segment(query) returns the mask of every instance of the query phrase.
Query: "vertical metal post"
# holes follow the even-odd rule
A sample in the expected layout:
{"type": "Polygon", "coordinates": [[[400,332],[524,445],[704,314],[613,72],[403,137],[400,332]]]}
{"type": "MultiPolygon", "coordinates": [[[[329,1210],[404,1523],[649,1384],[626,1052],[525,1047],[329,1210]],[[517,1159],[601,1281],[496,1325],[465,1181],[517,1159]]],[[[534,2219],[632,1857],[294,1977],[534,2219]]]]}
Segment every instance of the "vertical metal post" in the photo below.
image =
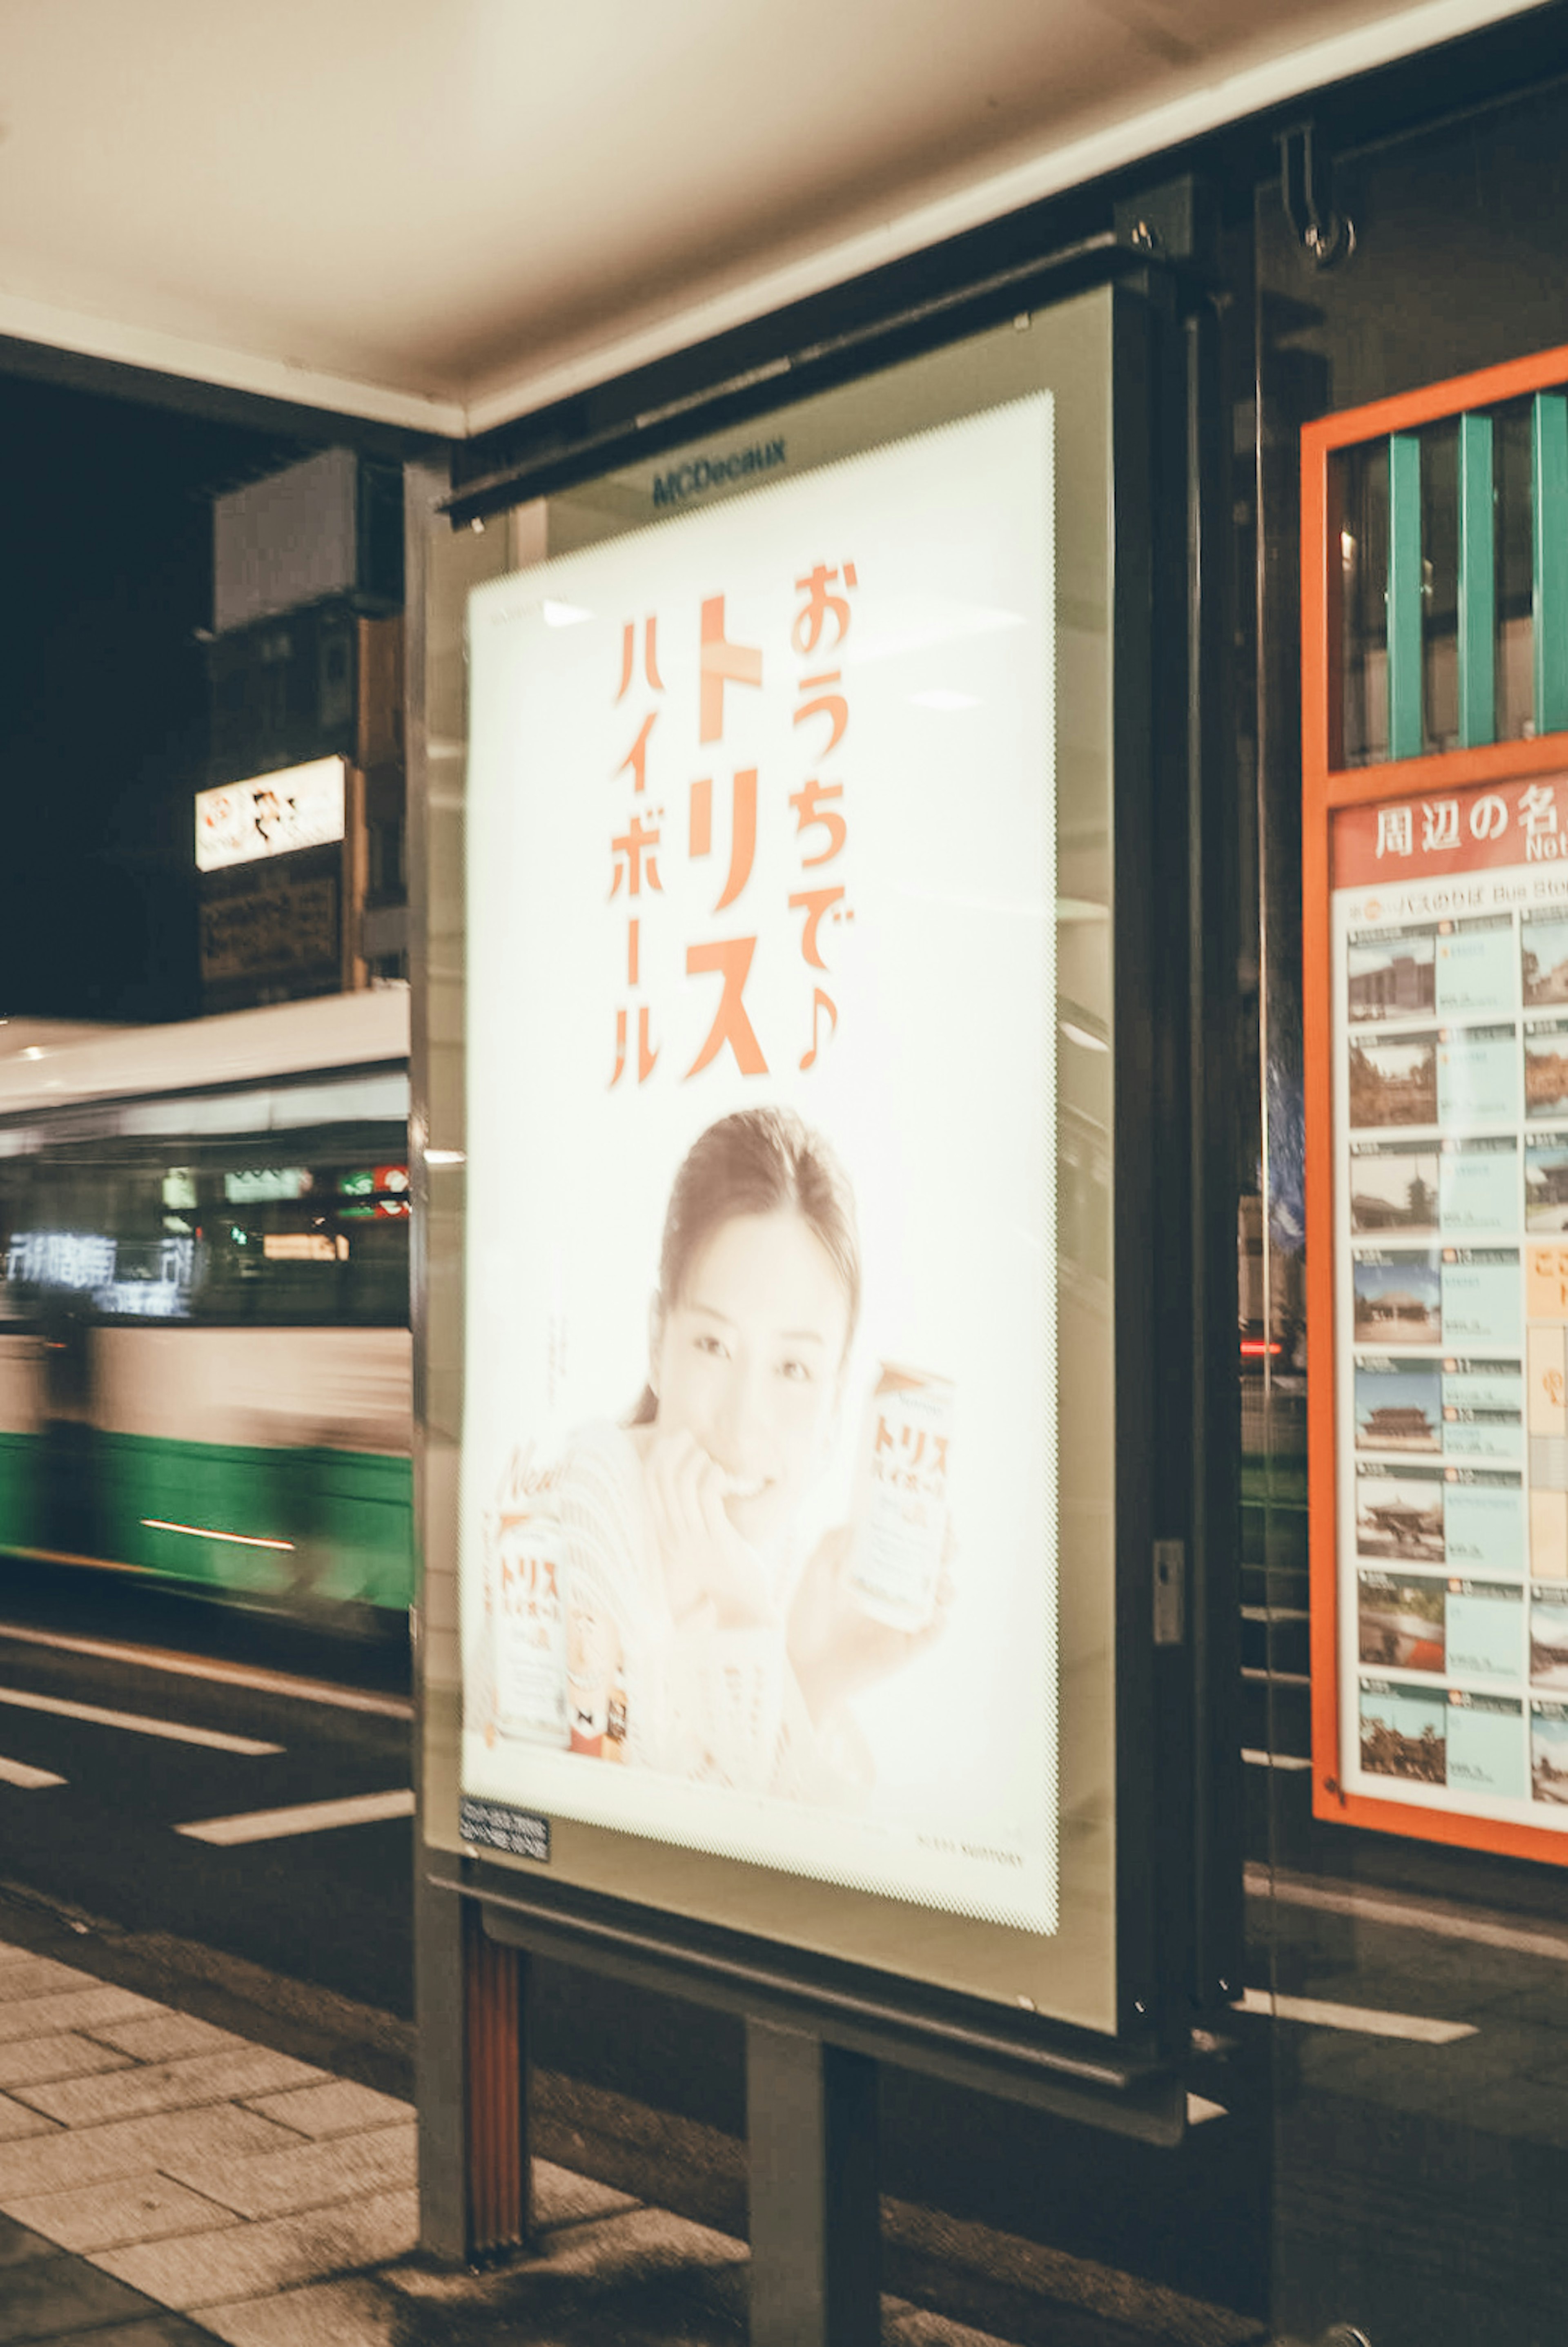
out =
{"type": "Polygon", "coordinates": [[[528,1957],[518,1948],[493,1941],[484,1932],[477,1905],[465,1901],[465,1994],[469,2246],[472,2252],[485,2254],[523,2246],[528,2232],[531,2174],[528,2137],[528,2050],[525,2007],[528,1957]]]}
{"type": "Polygon", "coordinates": [[[415,1888],[415,2050],[420,2245],[432,2255],[460,2263],[469,2253],[466,2096],[462,1901],[433,1888],[416,1864],[415,1888]]]}
{"type": "Polygon", "coordinates": [[[871,2059],[830,2046],[814,2034],[747,2020],[747,2088],[751,2249],[751,2347],[877,2347],[881,2333],[876,2065],[871,2059]]]}
{"type": "Polygon", "coordinates": [[[1532,409],[1532,584],[1535,723],[1538,734],[1568,729],[1568,398],[1558,393],[1537,394],[1532,409]]]}
{"type": "Polygon", "coordinates": [[[1492,743],[1496,736],[1495,654],[1496,591],[1493,485],[1493,425],[1491,415],[1465,414],[1460,419],[1459,458],[1458,698],[1460,744],[1467,748],[1492,743]]]}
{"type": "Polygon", "coordinates": [[[1423,744],[1422,703],[1422,562],[1419,441],[1413,434],[1394,434],[1389,437],[1389,505],[1388,610],[1389,755],[1394,761],[1420,755],[1423,744]]]}

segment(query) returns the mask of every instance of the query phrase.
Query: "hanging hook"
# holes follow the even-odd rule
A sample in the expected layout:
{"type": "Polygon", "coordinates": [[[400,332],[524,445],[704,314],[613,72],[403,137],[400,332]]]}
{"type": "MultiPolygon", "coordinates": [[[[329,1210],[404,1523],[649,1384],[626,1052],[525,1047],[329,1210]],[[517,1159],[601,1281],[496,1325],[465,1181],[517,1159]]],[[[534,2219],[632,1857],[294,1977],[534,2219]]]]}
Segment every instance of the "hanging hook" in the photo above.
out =
{"type": "Polygon", "coordinates": [[[1295,237],[1317,269],[1328,270],[1349,257],[1356,248],[1354,222],[1335,210],[1332,195],[1332,160],[1326,148],[1317,145],[1314,124],[1307,121],[1278,134],[1281,159],[1281,190],[1285,212],[1295,237]]]}

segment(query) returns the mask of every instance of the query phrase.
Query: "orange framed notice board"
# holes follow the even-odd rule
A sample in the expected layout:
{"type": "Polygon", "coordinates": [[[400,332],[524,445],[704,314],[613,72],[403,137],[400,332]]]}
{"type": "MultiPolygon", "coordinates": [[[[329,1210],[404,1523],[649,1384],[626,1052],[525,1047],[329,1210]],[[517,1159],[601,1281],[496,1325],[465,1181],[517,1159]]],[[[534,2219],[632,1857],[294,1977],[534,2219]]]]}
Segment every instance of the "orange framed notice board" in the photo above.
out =
{"type": "Polygon", "coordinates": [[[1559,350],[1308,425],[1302,442],[1305,1057],[1314,1811],[1349,1824],[1560,1863],[1568,1862],[1568,350],[1559,350]]]}

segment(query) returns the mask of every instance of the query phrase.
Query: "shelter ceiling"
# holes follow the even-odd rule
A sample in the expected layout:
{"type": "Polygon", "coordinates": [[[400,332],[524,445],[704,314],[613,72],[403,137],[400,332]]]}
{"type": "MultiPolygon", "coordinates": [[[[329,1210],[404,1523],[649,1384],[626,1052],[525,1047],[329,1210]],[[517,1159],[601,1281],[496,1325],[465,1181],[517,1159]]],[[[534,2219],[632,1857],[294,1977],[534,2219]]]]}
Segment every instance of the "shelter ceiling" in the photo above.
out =
{"type": "Polygon", "coordinates": [[[1322,46],[1372,41],[1367,63],[1450,20],[1452,29],[1515,12],[1513,0],[594,0],[564,8],[532,0],[271,0],[259,8],[188,0],[9,0],[0,10],[0,333],[449,432],[479,427],[1069,182],[1178,137],[1312,80],[1322,46]]]}

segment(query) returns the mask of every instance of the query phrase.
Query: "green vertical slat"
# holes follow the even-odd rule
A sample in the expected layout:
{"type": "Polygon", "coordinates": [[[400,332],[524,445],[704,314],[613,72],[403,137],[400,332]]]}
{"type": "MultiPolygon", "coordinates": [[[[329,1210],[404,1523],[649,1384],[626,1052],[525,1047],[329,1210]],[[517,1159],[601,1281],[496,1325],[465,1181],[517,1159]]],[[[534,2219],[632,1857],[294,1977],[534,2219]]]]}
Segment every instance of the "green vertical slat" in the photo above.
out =
{"type": "Polygon", "coordinates": [[[1490,743],[1496,739],[1495,651],[1496,595],[1493,488],[1493,428],[1491,415],[1465,414],[1460,419],[1459,464],[1458,704],[1460,743],[1466,747],[1490,743]]]}
{"type": "Polygon", "coordinates": [[[1419,756],[1422,749],[1421,663],[1422,652],[1422,569],[1419,442],[1413,435],[1397,434],[1389,438],[1389,507],[1388,614],[1389,755],[1395,760],[1419,756]]]}
{"type": "Polygon", "coordinates": [[[1532,411],[1532,566],[1535,725],[1539,733],[1568,729],[1568,398],[1560,394],[1538,394],[1532,411]]]}

